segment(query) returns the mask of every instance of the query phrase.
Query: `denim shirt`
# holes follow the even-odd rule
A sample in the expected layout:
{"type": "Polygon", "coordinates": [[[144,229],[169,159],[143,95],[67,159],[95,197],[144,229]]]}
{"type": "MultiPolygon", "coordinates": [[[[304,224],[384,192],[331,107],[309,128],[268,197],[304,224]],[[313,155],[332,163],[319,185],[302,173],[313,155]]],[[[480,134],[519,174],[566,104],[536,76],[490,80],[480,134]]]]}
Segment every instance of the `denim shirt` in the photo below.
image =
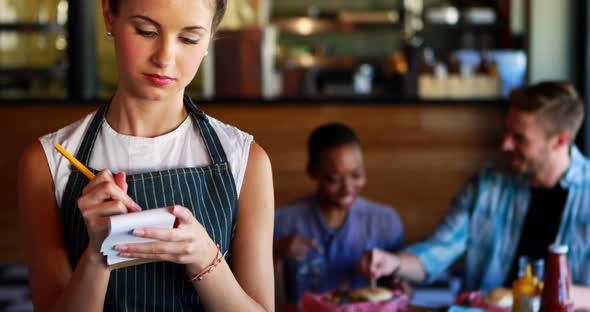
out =
{"type": "MultiPolygon", "coordinates": [[[[454,198],[450,212],[439,225],[433,235],[425,241],[409,246],[406,251],[416,255],[423,265],[427,274],[427,281],[433,280],[460,256],[465,255],[464,285],[467,290],[489,290],[501,286],[508,274],[515,255],[530,201],[530,186],[527,176],[496,166],[486,166],[475,176],[469,180],[466,187],[454,198]]],[[[570,150],[571,161],[568,169],[559,182],[564,189],[569,191],[555,243],[569,245],[568,260],[571,277],[574,284],[590,286],[590,181],[589,160],[583,156],[575,145],[570,150]]]]}
{"type": "Polygon", "coordinates": [[[345,285],[351,288],[369,286],[369,280],[356,272],[356,265],[365,251],[376,248],[394,251],[399,249],[403,242],[403,230],[400,218],[396,210],[390,207],[359,197],[355,201],[344,224],[339,229],[331,229],[328,225],[320,210],[317,197],[311,196],[299,200],[275,211],[275,217],[274,240],[290,235],[297,234],[311,240],[315,240],[321,248],[321,252],[310,250],[306,258],[299,261],[283,259],[285,264],[285,280],[287,293],[291,301],[298,301],[303,291],[322,292],[339,288],[345,285]]]}

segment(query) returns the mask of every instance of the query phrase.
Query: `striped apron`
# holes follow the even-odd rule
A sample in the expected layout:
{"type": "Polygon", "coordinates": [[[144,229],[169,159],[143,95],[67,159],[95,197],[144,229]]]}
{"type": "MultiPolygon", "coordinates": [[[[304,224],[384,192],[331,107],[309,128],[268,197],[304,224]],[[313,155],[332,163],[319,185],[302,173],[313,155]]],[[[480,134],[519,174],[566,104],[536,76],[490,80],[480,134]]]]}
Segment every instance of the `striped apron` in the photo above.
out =
{"type": "MultiPolygon", "coordinates": [[[[220,245],[222,253],[229,249],[235,228],[237,215],[237,194],[234,181],[227,158],[218,138],[207,117],[189,98],[185,97],[185,106],[194,123],[198,127],[206,145],[212,164],[204,167],[180,168],[127,176],[128,194],[145,210],[178,204],[189,208],[214,241],[220,245]]],[[[201,311],[202,307],[199,297],[185,273],[185,266],[167,262],[157,262],[114,270],[111,274],[105,300],[104,311],[201,311]]],[[[86,227],[76,202],[89,180],[73,167],[65,190],[61,206],[61,214],[67,251],[72,267],[76,267],[89,241],[86,227]]],[[[104,104],[96,113],[84,137],[76,156],[83,164],[88,164],[94,144],[109,106],[104,104]]],[[[91,169],[95,174],[98,170],[91,169]]]]}

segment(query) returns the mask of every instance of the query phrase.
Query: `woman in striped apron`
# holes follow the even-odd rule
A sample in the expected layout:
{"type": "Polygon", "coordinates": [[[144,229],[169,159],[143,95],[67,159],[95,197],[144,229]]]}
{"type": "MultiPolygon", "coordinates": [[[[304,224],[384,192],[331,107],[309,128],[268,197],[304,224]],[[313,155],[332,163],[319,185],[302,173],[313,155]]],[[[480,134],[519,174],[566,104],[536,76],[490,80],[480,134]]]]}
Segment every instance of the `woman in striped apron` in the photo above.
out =
{"type": "Polygon", "coordinates": [[[113,38],[118,58],[119,86],[110,103],[75,123],[42,137],[23,152],[19,167],[19,201],[29,242],[28,246],[33,302],[37,310],[74,311],[265,311],[274,309],[272,261],[273,197],[271,169],[267,155],[248,135],[205,114],[187,97],[183,96],[185,88],[195,75],[225,8],[225,0],[102,0],[107,31],[113,38]],[[154,238],[155,242],[117,245],[116,250],[124,257],[157,261],[113,270],[107,266],[99,248],[107,234],[110,216],[152,209],[166,206],[176,217],[174,229],[136,228],[132,234],[141,237],[154,238]],[[60,143],[97,175],[90,181],[53,151],[53,143],[60,143]]]}

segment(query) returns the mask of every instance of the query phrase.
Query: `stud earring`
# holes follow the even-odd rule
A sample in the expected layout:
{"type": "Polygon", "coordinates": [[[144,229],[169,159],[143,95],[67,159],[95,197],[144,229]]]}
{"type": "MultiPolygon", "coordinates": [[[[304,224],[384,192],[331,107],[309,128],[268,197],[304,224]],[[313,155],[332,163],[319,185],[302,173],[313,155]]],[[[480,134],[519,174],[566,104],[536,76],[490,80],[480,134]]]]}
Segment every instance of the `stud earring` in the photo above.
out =
{"type": "Polygon", "coordinates": [[[112,33],[109,31],[107,31],[106,34],[108,37],[112,37],[112,33]]]}
{"type": "Polygon", "coordinates": [[[207,51],[209,50],[205,51],[204,55],[206,56],[210,53],[207,51]]]}

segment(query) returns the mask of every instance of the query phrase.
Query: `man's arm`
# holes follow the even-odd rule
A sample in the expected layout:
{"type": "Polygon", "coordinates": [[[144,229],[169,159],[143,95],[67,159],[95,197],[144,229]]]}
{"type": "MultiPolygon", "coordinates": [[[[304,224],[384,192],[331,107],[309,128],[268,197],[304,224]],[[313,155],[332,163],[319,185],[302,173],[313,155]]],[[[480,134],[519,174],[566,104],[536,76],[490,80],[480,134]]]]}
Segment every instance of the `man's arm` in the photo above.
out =
{"type": "Polygon", "coordinates": [[[396,254],[376,249],[366,252],[358,263],[357,269],[363,274],[370,278],[376,278],[394,273],[402,278],[417,282],[429,282],[433,280],[466,251],[467,246],[472,208],[477,198],[479,179],[477,175],[468,181],[462,191],[457,194],[451,206],[451,211],[441,222],[432,236],[427,240],[410,246],[403,252],[396,254]]]}
{"type": "Polygon", "coordinates": [[[393,253],[378,249],[373,249],[366,252],[357,265],[357,270],[362,274],[373,280],[380,278],[381,276],[394,275],[410,282],[424,282],[428,276],[426,269],[420,259],[416,256],[407,252],[397,253],[393,253]]]}
{"type": "Polygon", "coordinates": [[[423,242],[411,245],[404,251],[404,255],[401,259],[402,265],[400,271],[403,275],[406,260],[411,268],[408,273],[418,273],[416,262],[420,263],[424,276],[420,276],[415,274],[410,275],[414,277],[422,277],[421,281],[431,282],[435,279],[462,255],[468,247],[471,223],[471,215],[478,198],[479,181],[479,175],[476,175],[467,181],[466,185],[455,197],[452,202],[450,211],[438,226],[432,236],[423,242]]]}

